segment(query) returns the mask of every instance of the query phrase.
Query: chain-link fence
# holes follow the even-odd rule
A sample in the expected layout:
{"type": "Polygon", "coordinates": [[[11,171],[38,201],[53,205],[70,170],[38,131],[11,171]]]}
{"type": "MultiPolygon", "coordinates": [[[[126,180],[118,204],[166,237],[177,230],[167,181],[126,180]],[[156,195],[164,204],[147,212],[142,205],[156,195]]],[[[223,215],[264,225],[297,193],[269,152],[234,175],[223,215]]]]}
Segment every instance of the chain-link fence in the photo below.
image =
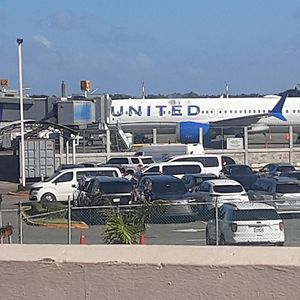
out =
{"type": "Polygon", "coordinates": [[[142,243],[156,245],[215,245],[225,244],[254,245],[258,244],[296,246],[300,246],[300,213],[296,201],[291,201],[285,205],[285,209],[281,211],[274,201],[254,202],[240,202],[232,200],[230,204],[225,204],[216,198],[213,203],[180,201],[172,203],[156,201],[150,204],[138,205],[121,205],[80,207],[64,206],[60,204],[53,203],[51,209],[42,207],[41,204],[36,204],[31,207],[22,205],[18,209],[0,210],[0,224],[2,229],[12,224],[13,230],[9,237],[4,235],[1,239],[3,243],[47,244],[74,244],[137,243],[142,243]]]}
{"type": "Polygon", "coordinates": [[[18,209],[1,209],[0,212],[0,243],[2,244],[6,243],[10,244],[17,243],[22,244],[22,239],[23,235],[22,231],[23,227],[23,220],[21,211],[20,207],[20,205],[18,209]]]}

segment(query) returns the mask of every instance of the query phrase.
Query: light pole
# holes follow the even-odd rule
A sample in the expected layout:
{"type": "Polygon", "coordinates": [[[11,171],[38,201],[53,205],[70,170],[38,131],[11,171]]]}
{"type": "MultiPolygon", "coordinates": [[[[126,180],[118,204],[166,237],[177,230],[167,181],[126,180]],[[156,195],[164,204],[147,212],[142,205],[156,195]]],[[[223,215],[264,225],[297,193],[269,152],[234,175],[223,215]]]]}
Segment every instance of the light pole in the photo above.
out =
{"type": "Polygon", "coordinates": [[[22,45],[23,41],[22,37],[17,39],[18,49],[18,58],[19,62],[18,66],[19,74],[19,84],[20,104],[20,115],[21,135],[21,160],[22,180],[22,187],[26,187],[25,168],[25,152],[24,131],[24,117],[23,96],[23,91],[22,70],[22,45]]]}

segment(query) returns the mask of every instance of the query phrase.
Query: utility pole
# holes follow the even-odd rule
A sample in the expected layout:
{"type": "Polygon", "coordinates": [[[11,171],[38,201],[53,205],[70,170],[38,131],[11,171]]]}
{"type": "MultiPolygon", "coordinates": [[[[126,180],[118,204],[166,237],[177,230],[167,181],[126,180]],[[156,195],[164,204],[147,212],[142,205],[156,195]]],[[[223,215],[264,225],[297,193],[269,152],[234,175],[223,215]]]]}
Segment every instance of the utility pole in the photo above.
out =
{"type": "Polygon", "coordinates": [[[23,94],[23,90],[22,61],[22,45],[23,41],[22,37],[17,39],[18,49],[18,59],[19,81],[19,85],[20,105],[20,115],[21,135],[21,160],[22,180],[22,185],[23,189],[26,185],[25,166],[25,149],[24,128],[24,115],[23,94]]]}

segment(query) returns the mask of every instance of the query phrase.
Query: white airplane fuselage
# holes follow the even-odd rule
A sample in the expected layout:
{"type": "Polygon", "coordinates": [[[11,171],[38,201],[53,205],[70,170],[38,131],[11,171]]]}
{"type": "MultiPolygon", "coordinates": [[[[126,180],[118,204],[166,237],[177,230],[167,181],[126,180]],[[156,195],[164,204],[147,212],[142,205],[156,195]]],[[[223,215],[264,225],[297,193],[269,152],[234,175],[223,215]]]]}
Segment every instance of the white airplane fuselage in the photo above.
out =
{"type": "MultiPolygon", "coordinates": [[[[130,127],[150,126],[159,127],[177,125],[177,123],[190,121],[209,124],[209,123],[223,120],[227,120],[259,114],[268,113],[278,101],[280,96],[271,96],[252,98],[181,98],[170,99],[166,98],[158,99],[128,99],[112,100],[110,120],[111,124],[119,123],[123,128],[130,127]]],[[[300,125],[300,98],[296,97],[291,97],[286,99],[282,111],[282,113],[287,120],[283,121],[273,116],[261,118],[256,124],[269,126],[282,125],[300,125]]]]}

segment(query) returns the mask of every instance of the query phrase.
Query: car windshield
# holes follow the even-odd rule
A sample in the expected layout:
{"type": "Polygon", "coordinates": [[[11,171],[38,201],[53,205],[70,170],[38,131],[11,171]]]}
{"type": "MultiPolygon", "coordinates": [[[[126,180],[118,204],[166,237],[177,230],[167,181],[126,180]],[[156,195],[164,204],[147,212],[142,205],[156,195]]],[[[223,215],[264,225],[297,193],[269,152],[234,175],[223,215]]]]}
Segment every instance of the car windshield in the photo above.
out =
{"type": "Polygon", "coordinates": [[[43,181],[45,182],[49,182],[63,172],[57,172],[55,173],[43,181]]]}
{"type": "Polygon", "coordinates": [[[235,221],[248,221],[267,220],[279,220],[280,218],[277,212],[273,209],[251,209],[247,210],[237,210],[233,211],[233,215],[232,220],[235,221]]]}
{"type": "Polygon", "coordinates": [[[151,158],[143,158],[141,159],[144,165],[145,164],[149,164],[154,163],[153,159],[151,158]]]}
{"type": "Polygon", "coordinates": [[[231,170],[231,174],[234,175],[245,175],[252,174],[253,172],[251,168],[247,166],[240,166],[236,167],[233,167],[231,170]]]}
{"type": "Polygon", "coordinates": [[[277,169],[278,172],[288,172],[293,171],[296,169],[292,166],[279,166],[277,169]]]}
{"type": "Polygon", "coordinates": [[[163,166],[163,173],[167,175],[172,175],[189,174],[196,174],[201,173],[201,169],[200,166],[196,165],[165,165],[167,166],[163,166]]]}
{"type": "Polygon", "coordinates": [[[170,182],[160,182],[158,181],[154,183],[152,187],[152,191],[156,196],[160,195],[163,196],[170,195],[174,195],[178,196],[183,195],[187,193],[187,190],[184,184],[180,182],[176,181],[170,182]]]}
{"type": "Polygon", "coordinates": [[[110,182],[101,182],[99,185],[99,186],[103,192],[103,193],[108,194],[128,193],[132,193],[131,192],[133,188],[132,184],[128,181],[129,182],[123,181],[125,182],[114,182],[116,183],[110,182]]]}
{"type": "Polygon", "coordinates": [[[243,192],[243,190],[241,186],[239,185],[217,185],[213,187],[214,191],[214,192],[219,193],[238,193],[243,192]]]}
{"type": "Polygon", "coordinates": [[[300,185],[298,184],[277,184],[276,187],[276,192],[279,193],[289,193],[287,194],[296,193],[300,193],[300,185]]]}

